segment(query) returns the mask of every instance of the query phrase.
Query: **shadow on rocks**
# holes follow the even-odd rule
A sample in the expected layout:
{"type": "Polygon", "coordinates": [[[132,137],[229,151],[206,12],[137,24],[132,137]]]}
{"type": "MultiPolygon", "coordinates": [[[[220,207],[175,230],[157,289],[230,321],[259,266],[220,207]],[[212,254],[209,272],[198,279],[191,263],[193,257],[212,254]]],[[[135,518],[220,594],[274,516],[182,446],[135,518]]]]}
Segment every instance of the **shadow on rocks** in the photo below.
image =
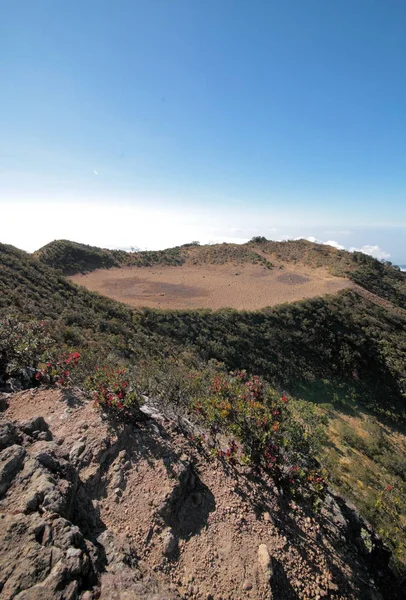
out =
{"type": "Polygon", "coordinates": [[[298,600],[299,596],[290,583],[288,579],[283,566],[281,562],[273,557],[272,566],[273,564],[273,575],[271,581],[272,600],[298,600]]]}
{"type": "Polygon", "coordinates": [[[210,513],[216,509],[216,505],[214,496],[210,490],[199,478],[190,464],[183,463],[181,470],[178,474],[178,483],[159,506],[157,511],[158,515],[164,522],[166,526],[170,527],[176,538],[183,539],[187,539],[199,533],[207,524],[210,513]]]}

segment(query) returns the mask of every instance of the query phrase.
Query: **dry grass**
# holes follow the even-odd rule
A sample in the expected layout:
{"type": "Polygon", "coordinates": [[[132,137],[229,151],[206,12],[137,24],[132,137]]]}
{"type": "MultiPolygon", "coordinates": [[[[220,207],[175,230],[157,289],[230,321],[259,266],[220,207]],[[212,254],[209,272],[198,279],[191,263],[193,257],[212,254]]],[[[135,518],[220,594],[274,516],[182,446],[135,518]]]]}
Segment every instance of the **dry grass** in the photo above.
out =
{"type": "Polygon", "coordinates": [[[85,275],[78,274],[69,278],[76,283],[114,299],[136,307],[148,307],[168,309],[189,309],[204,308],[217,309],[228,307],[240,310],[256,310],[265,307],[333,293],[352,285],[349,280],[332,276],[325,268],[313,268],[300,265],[290,265],[285,269],[276,268],[271,270],[261,265],[246,264],[236,266],[229,263],[220,265],[185,265],[181,267],[128,267],[97,270],[85,275]]]}

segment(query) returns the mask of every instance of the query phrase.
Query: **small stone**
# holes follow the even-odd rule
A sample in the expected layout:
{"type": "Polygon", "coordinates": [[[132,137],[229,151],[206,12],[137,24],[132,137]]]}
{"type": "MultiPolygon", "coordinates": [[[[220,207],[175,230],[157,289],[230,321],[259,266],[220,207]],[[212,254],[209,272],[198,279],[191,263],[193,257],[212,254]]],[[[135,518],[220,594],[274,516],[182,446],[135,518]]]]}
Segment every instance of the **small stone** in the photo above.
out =
{"type": "Polygon", "coordinates": [[[23,468],[24,460],[26,453],[23,447],[16,444],[14,444],[6,448],[1,452],[0,481],[0,495],[5,494],[18,472],[23,468]]]}
{"type": "Polygon", "coordinates": [[[162,549],[164,555],[168,557],[174,555],[178,548],[178,541],[169,527],[163,532],[162,537],[163,546],[162,549]]]}
{"type": "Polygon", "coordinates": [[[41,498],[37,491],[33,491],[27,498],[25,503],[24,512],[28,513],[36,511],[40,503],[41,498]]]}
{"type": "Polygon", "coordinates": [[[263,520],[267,522],[273,523],[273,520],[269,512],[264,512],[263,515],[263,520]]]}
{"type": "Polygon", "coordinates": [[[266,544],[260,544],[258,548],[258,561],[265,576],[268,582],[269,582],[273,574],[271,559],[266,544]]]}
{"type": "Polygon", "coordinates": [[[245,580],[242,587],[243,589],[243,590],[247,591],[252,589],[252,585],[250,581],[246,580],[245,580]]]}

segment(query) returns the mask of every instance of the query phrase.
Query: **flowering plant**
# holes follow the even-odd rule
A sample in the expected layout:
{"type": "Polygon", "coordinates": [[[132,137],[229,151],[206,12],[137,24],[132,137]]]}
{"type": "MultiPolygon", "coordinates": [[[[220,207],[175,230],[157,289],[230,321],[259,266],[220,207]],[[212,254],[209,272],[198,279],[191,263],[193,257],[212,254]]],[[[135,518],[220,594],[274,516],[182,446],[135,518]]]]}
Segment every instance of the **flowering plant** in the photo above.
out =
{"type": "Polygon", "coordinates": [[[323,496],[326,490],[326,482],[310,452],[306,433],[295,420],[289,409],[289,397],[285,394],[279,395],[258,376],[249,376],[243,371],[229,373],[222,372],[213,377],[210,383],[207,396],[198,398],[193,405],[199,417],[209,423],[211,435],[215,437],[220,432],[232,434],[240,444],[233,440],[228,450],[219,450],[215,453],[231,462],[240,461],[266,471],[287,491],[294,495],[298,495],[314,500],[323,496]]]}
{"type": "Polygon", "coordinates": [[[96,367],[95,373],[86,380],[86,388],[91,394],[94,401],[95,405],[101,407],[105,410],[119,414],[127,414],[131,409],[138,408],[140,404],[138,395],[129,381],[128,373],[126,369],[106,366],[100,367],[96,367]]]}
{"type": "Polygon", "coordinates": [[[54,384],[63,387],[68,386],[71,382],[71,371],[78,363],[81,356],[79,352],[71,352],[47,363],[35,373],[35,379],[41,383],[54,384]]]}

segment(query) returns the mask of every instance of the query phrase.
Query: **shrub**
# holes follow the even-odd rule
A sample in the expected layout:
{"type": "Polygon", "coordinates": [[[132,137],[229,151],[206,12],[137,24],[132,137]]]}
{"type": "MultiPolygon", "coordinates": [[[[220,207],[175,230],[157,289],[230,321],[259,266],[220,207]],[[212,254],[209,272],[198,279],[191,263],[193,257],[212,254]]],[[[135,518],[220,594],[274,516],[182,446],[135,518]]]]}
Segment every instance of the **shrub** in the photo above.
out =
{"type": "Polygon", "coordinates": [[[393,549],[395,557],[403,566],[403,574],[404,572],[404,566],[406,559],[406,528],[403,517],[405,509],[404,498],[405,490],[400,488],[402,486],[387,484],[379,493],[376,498],[375,506],[375,510],[380,516],[380,524],[378,528],[378,532],[383,538],[391,540],[391,545],[393,549]]]}
{"type": "Polygon", "coordinates": [[[55,342],[47,333],[44,322],[40,321],[33,321],[23,322],[17,317],[11,316],[0,320],[0,380],[6,381],[12,377],[18,376],[22,370],[31,369],[34,375],[39,363],[45,359],[49,351],[55,342]]]}
{"type": "Polygon", "coordinates": [[[251,238],[250,243],[260,244],[264,244],[268,242],[267,238],[263,236],[253,236],[255,237],[251,238]]]}
{"type": "MultiPolygon", "coordinates": [[[[257,376],[248,377],[244,371],[238,371],[230,374],[220,373],[212,379],[209,391],[206,397],[196,400],[194,404],[195,411],[209,424],[211,433],[214,437],[220,432],[226,432],[237,438],[241,445],[242,461],[268,472],[282,488],[294,495],[310,499],[317,504],[323,496],[326,489],[325,480],[314,457],[310,451],[309,437],[302,426],[294,419],[289,407],[289,399],[285,394],[280,396],[257,376]]],[[[229,457],[236,458],[235,445],[229,448],[229,457]]]]}
{"type": "Polygon", "coordinates": [[[79,352],[72,352],[66,355],[61,355],[57,360],[52,360],[44,365],[42,369],[38,370],[34,378],[41,383],[52,385],[52,384],[65,387],[72,383],[71,378],[71,369],[76,367],[79,361],[81,356],[79,352]]]}
{"type": "Polygon", "coordinates": [[[127,369],[108,366],[104,365],[103,367],[97,367],[94,374],[88,377],[85,383],[85,388],[91,395],[96,406],[101,408],[105,411],[112,415],[118,416],[123,419],[136,416],[140,405],[140,395],[134,388],[136,387],[129,380],[127,369]]]}

